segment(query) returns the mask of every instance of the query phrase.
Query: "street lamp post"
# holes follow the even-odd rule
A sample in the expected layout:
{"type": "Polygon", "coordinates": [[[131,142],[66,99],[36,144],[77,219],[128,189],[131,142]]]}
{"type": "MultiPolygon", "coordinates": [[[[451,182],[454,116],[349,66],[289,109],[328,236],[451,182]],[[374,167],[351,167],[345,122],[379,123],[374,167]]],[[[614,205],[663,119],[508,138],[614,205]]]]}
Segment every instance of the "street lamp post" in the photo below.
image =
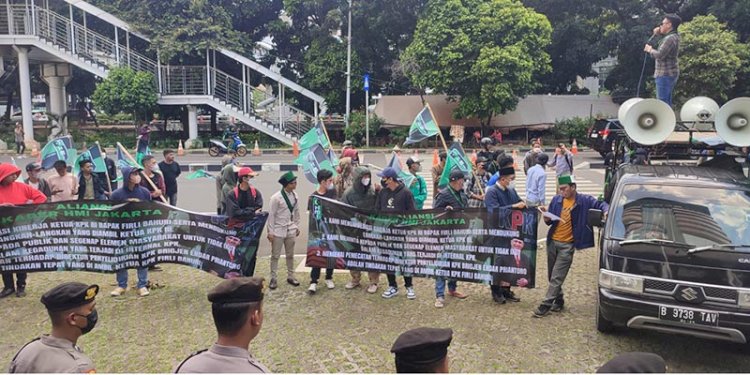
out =
{"type": "Polygon", "coordinates": [[[352,39],[351,34],[352,10],[352,0],[347,1],[349,5],[348,14],[347,55],[347,74],[346,91],[346,106],[345,127],[348,127],[350,122],[350,107],[351,85],[351,43],[352,39]]]}

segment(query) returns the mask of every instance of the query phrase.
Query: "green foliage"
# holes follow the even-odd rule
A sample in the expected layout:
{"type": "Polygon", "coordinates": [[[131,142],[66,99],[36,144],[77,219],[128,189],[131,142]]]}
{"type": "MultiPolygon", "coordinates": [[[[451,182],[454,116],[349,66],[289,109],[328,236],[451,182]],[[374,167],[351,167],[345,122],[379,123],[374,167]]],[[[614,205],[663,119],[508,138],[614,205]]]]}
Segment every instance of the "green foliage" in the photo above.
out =
{"type": "Polygon", "coordinates": [[[572,138],[577,140],[578,145],[586,144],[588,137],[588,130],[592,124],[592,120],[588,118],[573,117],[573,118],[556,121],[553,131],[554,138],[559,140],[563,139],[566,140],[572,138]]]}
{"type": "MultiPolygon", "coordinates": [[[[408,136],[409,132],[409,127],[396,127],[389,130],[389,137],[392,142],[398,145],[402,145],[406,140],[408,136]]],[[[405,146],[408,147],[410,146],[405,146]]]]}
{"type": "Polygon", "coordinates": [[[514,0],[438,0],[430,2],[423,16],[418,22],[413,41],[402,55],[402,63],[408,67],[406,73],[418,87],[427,88],[462,99],[453,116],[458,117],[477,117],[486,119],[495,114],[515,109],[519,99],[533,92],[537,85],[538,78],[550,70],[550,58],[545,49],[549,44],[552,30],[547,18],[514,0]]]}
{"type": "Polygon", "coordinates": [[[96,88],[92,97],[97,106],[108,113],[116,113],[123,112],[132,113],[135,118],[139,120],[148,120],[155,107],[157,100],[157,95],[154,74],[143,72],[136,72],[129,68],[124,68],[114,68],[110,70],[107,79],[99,83],[96,88]]]}
{"type": "MultiPolygon", "coordinates": [[[[347,53],[346,44],[330,36],[326,36],[312,41],[303,58],[305,62],[305,74],[302,84],[312,91],[322,93],[330,110],[341,113],[345,112],[346,98],[346,73],[347,63],[346,59],[347,53]]],[[[362,80],[359,75],[352,75],[351,84],[353,88],[362,87],[362,80]]],[[[352,52],[352,72],[360,71],[356,54],[352,52]]]]}
{"type": "MultiPolygon", "coordinates": [[[[366,120],[364,112],[359,111],[355,112],[352,112],[351,117],[350,125],[344,130],[345,138],[352,141],[354,145],[358,147],[366,144],[366,120]]],[[[374,143],[375,136],[383,123],[382,119],[374,115],[371,114],[369,124],[369,136],[371,145],[375,144],[374,143]]]]}
{"type": "Polygon", "coordinates": [[[719,22],[714,15],[696,17],[691,21],[680,26],[681,42],[680,60],[681,72],[676,88],[677,102],[682,103],[693,96],[708,96],[719,102],[726,101],[730,92],[736,81],[739,73],[748,69],[747,61],[750,56],[750,47],[740,42],[735,32],[726,29],[726,25],[719,22]]]}

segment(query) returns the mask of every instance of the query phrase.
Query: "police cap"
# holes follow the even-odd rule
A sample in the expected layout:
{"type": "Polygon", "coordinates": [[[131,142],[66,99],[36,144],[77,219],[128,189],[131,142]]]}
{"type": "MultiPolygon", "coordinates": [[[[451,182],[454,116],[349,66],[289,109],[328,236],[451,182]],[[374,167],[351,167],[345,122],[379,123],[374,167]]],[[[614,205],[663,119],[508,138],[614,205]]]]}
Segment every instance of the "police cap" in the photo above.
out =
{"type": "Polygon", "coordinates": [[[213,303],[237,303],[258,302],[263,300],[263,285],[264,279],[261,277],[239,277],[223,281],[208,292],[208,300],[213,303]]]}
{"type": "Polygon", "coordinates": [[[416,365],[422,365],[431,364],[439,361],[446,357],[447,353],[447,349],[452,339],[452,329],[446,329],[422,327],[410,330],[401,334],[394,343],[390,352],[395,353],[397,362],[405,362],[416,365]]]}
{"type": "Polygon", "coordinates": [[[71,309],[88,304],[93,301],[98,293],[99,289],[99,285],[88,285],[78,282],[67,282],[59,285],[46,292],[41,298],[41,302],[44,304],[48,311],[62,311],[71,309]]]}

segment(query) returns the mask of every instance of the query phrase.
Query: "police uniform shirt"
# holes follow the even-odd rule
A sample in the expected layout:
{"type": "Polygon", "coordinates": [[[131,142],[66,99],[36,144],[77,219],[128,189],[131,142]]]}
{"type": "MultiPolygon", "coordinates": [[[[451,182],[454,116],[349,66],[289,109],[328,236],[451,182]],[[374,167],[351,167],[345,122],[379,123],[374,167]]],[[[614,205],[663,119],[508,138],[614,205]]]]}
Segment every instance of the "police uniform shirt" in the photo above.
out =
{"type": "Polygon", "coordinates": [[[76,346],[68,340],[47,335],[45,335],[40,338],[29,343],[22,348],[15,356],[10,365],[8,372],[11,373],[96,373],[95,368],[91,359],[87,356],[76,346]]]}
{"type": "Polygon", "coordinates": [[[176,368],[176,373],[269,373],[270,371],[256,360],[246,349],[215,344],[209,349],[195,354],[187,359],[180,365],[176,368]]]}

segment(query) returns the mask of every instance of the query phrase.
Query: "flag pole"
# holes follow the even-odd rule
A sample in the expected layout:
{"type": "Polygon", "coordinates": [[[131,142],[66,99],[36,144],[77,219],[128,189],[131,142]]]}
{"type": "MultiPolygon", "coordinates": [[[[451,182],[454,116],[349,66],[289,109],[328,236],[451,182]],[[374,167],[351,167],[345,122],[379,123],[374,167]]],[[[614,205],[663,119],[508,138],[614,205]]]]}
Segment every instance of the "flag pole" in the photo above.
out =
{"type": "MultiPolygon", "coordinates": [[[[106,165],[106,160],[103,160],[105,165],[105,173],[107,181],[108,189],[110,194],[112,193],[112,189],[110,177],[108,173],[108,169],[106,165]]],[[[98,141],[94,142],[99,150],[100,155],[102,154],[102,150],[98,141]]]]}
{"type": "MultiPolygon", "coordinates": [[[[137,166],[139,165],[135,160],[123,146],[118,142],[117,143],[118,147],[131,162],[137,166]]],[[[146,174],[142,174],[142,175],[153,189],[156,190],[158,189],[152,180],[146,174]]],[[[159,196],[159,197],[163,203],[168,204],[168,203],[163,195],[159,196]]],[[[127,184],[127,181],[126,176],[123,176],[123,182],[127,184]]]]}

